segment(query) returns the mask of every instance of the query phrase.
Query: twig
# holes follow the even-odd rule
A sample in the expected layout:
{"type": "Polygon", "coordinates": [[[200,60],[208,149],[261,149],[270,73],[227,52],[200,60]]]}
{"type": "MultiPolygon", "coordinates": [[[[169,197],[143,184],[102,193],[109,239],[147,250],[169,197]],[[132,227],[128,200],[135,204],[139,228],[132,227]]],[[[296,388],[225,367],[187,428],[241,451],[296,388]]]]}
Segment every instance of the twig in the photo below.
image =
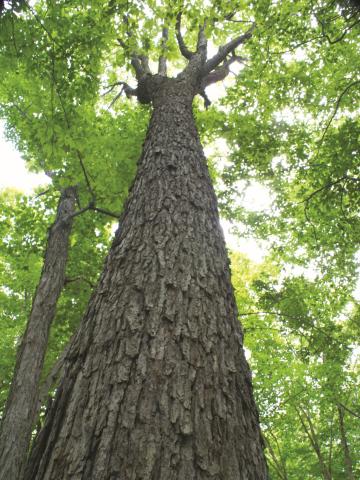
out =
{"type": "Polygon", "coordinates": [[[336,102],[335,108],[326,126],[319,143],[319,149],[322,144],[324,139],[324,138],[339,108],[341,102],[343,98],[352,87],[356,85],[360,84],[360,80],[356,80],[349,84],[342,92],[338,98],[336,102]]]}
{"type": "Polygon", "coordinates": [[[64,284],[67,285],[67,284],[79,281],[82,281],[86,283],[92,288],[94,288],[94,284],[84,277],[82,276],[76,276],[78,277],[69,278],[65,278],[65,280],[64,284]]]}

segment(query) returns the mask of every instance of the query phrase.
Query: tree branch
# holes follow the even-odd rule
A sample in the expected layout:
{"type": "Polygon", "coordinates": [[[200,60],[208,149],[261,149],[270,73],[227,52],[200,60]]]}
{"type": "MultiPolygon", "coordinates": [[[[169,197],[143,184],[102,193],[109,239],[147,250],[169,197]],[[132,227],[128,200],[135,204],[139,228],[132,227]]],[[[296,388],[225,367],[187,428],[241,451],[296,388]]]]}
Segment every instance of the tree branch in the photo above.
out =
{"type": "Polygon", "coordinates": [[[200,90],[199,94],[203,97],[204,101],[204,105],[206,109],[211,105],[211,102],[205,91],[204,87],[203,89],[200,90]]]}
{"type": "Polygon", "coordinates": [[[68,216],[64,221],[68,221],[71,218],[73,218],[82,214],[90,210],[118,219],[120,218],[120,213],[114,213],[108,210],[98,207],[96,207],[94,199],[93,201],[92,199],[87,206],[83,208],[68,216]]]}
{"type": "Polygon", "coordinates": [[[283,472],[283,466],[281,460],[278,460],[275,453],[274,449],[273,449],[270,441],[265,437],[264,436],[265,443],[269,451],[270,456],[272,460],[273,466],[279,476],[281,480],[288,480],[288,478],[285,470],[285,468],[283,472]]]}
{"type": "Polygon", "coordinates": [[[121,96],[124,91],[124,88],[122,87],[119,93],[114,97],[109,105],[107,110],[111,110],[110,109],[116,102],[121,96]]]}
{"type": "Polygon", "coordinates": [[[333,40],[328,35],[325,30],[325,22],[321,20],[319,16],[315,14],[316,19],[321,26],[322,34],[324,38],[328,41],[330,45],[332,45],[341,41],[350,30],[360,22],[360,19],[356,19],[352,24],[346,27],[340,36],[333,40]]]}
{"type": "Polygon", "coordinates": [[[89,177],[86,170],[81,152],[77,149],[76,151],[80,164],[82,170],[84,175],[87,187],[91,195],[93,201],[95,201],[96,196],[95,192],[92,187],[90,182],[89,177]]]}
{"type": "Polygon", "coordinates": [[[142,54],[137,56],[140,62],[142,68],[145,74],[152,74],[151,70],[149,66],[149,59],[147,55],[144,55],[142,54]]]}
{"type": "Polygon", "coordinates": [[[297,203],[301,204],[304,203],[308,204],[313,197],[319,193],[323,191],[328,190],[342,182],[348,182],[346,181],[356,182],[360,182],[360,178],[353,177],[346,175],[345,175],[334,181],[329,182],[315,190],[311,193],[303,200],[297,203]]]}
{"type": "MultiPolygon", "coordinates": [[[[76,153],[80,163],[81,169],[83,173],[87,187],[92,198],[95,202],[96,195],[91,185],[89,177],[87,172],[85,166],[81,152],[76,148],[76,153]]],[[[56,79],[54,76],[54,72],[50,77],[52,81],[62,109],[63,111],[65,122],[68,129],[71,134],[71,125],[62,97],[57,86],[56,79]]]]}
{"type": "Polygon", "coordinates": [[[123,87],[122,91],[123,90],[128,98],[132,96],[136,96],[137,92],[137,89],[132,88],[129,84],[123,81],[120,81],[116,82],[114,84],[108,85],[109,90],[102,94],[104,96],[112,92],[116,87],[117,86],[121,86],[123,87]]]}
{"type": "Polygon", "coordinates": [[[67,278],[69,277],[65,278],[65,280],[64,285],[66,286],[67,284],[75,282],[80,281],[87,283],[92,289],[94,288],[94,284],[84,277],[82,276],[76,276],[78,277],[67,278]]]}
{"type": "MultiPolygon", "coordinates": [[[[141,55],[137,54],[135,50],[131,50],[122,39],[118,38],[118,42],[122,47],[125,51],[129,52],[131,60],[131,64],[135,71],[135,75],[138,82],[143,76],[147,74],[151,74],[148,62],[148,57],[145,55],[141,55]]],[[[132,38],[132,34],[129,28],[129,19],[127,15],[123,15],[123,20],[126,26],[126,33],[128,38],[132,38]]]]}
{"type": "Polygon", "coordinates": [[[108,210],[102,208],[94,207],[96,206],[91,206],[89,209],[102,214],[113,217],[114,218],[119,219],[121,215],[120,213],[114,213],[108,210]]]}
{"type": "Polygon", "coordinates": [[[206,21],[205,19],[203,26],[202,24],[199,29],[197,43],[196,52],[201,54],[204,55],[206,61],[206,56],[207,40],[205,35],[206,21]]]}
{"type": "MultiPolygon", "coordinates": [[[[315,318],[308,316],[309,317],[298,315],[293,315],[284,313],[277,311],[256,311],[252,312],[239,312],[238,315],[240,317],[244,316],[263,315],[273,315],[300,321],[305,320],[309,320],[313,323],[309,327],[319,332],[331,342],[338,343],[336,344],[342,345],[341,341],[338,340],[327,333],[320,327],[318,327],[314,324],[315,322],[315,318]]],[[[272,328],[268,327],[263,327],[265,328],[279,331],[282,334],[282,330],[272,328]]],[[[245,331],[249,331],[253,330],[253,328],[245,328],[245,331]]],[[[292,332],[294,332],[294,329],[290,327],[286,327],[292,332]]],[[[350,348],[345,346],[344,348],[350,351],[350,348]]]]}
{"type": "Polygon", "coordinates": [[[164,27],[163,27],[162,31],[161,50],[161,54],[159,58],[158,70],[158,74],[162,76],[166,76],[167,72],[167,67],[165,51],[166,50],[166,46],[168,39],[168,28],[164,27]]]}
{"type": "Polygon", "coordinates": [[[204,67],[203,72],[204,77],[208,74],[221,64],[227,57],[230,53],[234,52],[236,48],[240,45],[244,43],[249,39],[250,39],[252,35],[256,25],[254,22],[249,30],[243,34],[237,37],[230,41],[226,44],[224,46],[220,47],[218,53],[213,56],[212,58],[207,61],[204,67]]]}
{"type": "Polygon", "coordinates": [[[122,87],[120,91],[113,99],[109,105],[108,108],[109,109],[113,106],[116,101],[121,97],[122,93],[125,93],[126,97],[129,98],[133,96],[137,96],[138,91],[137,88],[133,88],[125,82],[121,81],[120,81],[108,86],[111,88],[102,95],[104,96],[112,92],[116,86],[120,86],[122,87]]]}
{"type": "MultiPolygon", "coordinates": [[[[138,55],[134,52],[129,52],[131,61],[131,64],[134,69],[136,78],[138,80],[140,80],[145,74],[146,73],[144,69],[141,61],[138,55]]],[[[121,38],[117,38],[117,41],[122,48],[126,51],[128,52],[129,50],[128,46],[126,44],[121,38]]]]}
{"type": "Polygon", "coordinates": [[[203,78],[201,85],[203,89],[210,85],[217,82],[225,79],[230,72],[229,68],[231,64],[237,61],[242,62],[247,58],[239,56],[233,55],[224,61],[222,65],[221,65],[216,68],[203,78]]]}
{"type": "Polygon", "coordinates": [[[181,32],[181,19],[182,13],[181,11],[177,14],[176,21],[176,26],[175,24],[176,30],[176,36],[179,48],[181,53],[186,59],[190,60],[194,54],[194,53],[189,50],[186,46],[183,38],[181,32]]]}
{"type": "Polygon", "coordinates": [[[348,407],[343,404],[344,403],[338,402],[338,406],[339,405],[349,413],[357,418],[359,418],[360,420],[360,413],[357,413],[352,410],[348,407]]]}
{"type": "Polygon", "coordinates": [[[335,108],[325,128],[321,138],[320,141],[320,146],[322,144],[326,134],[333,120],[336,115],[343,97],[347,94],[347,93],[352,87],[357,85],[360,84],[360,80],[356,80],[347,85],[338,98],[336,102],[335,108]]]}
{"type": "Polygon", "coordinates": [[[324,479],[331,480],[332,477],[328,466],[325,460],[322,452],[320,446],[317,435],[315,431],[313,423],[308,413],[302,407],[296,408],[295,409],[305,432],[308,437],[311,444],[317,456],[323,473],[324,479]],[[304,419],[300,412],[301,410],[303,414],[308,423],[308,428],[304,419]]]}

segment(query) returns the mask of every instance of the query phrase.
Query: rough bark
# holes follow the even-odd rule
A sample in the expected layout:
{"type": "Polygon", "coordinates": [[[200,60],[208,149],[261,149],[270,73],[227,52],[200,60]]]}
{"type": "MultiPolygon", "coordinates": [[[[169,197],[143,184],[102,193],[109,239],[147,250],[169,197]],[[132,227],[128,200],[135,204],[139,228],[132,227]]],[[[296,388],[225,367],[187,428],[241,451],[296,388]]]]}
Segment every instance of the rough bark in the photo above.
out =
{"type": "Polygon", "coordinates": [[[345,467],[347,475],[348,480],[356,480],[353,472],[351,456],[346,434],[344,423],[344,409],[339,403],[337,407],[338,408],[339,422],[340,431],[342,448],[343,448],[345,467]]]}
{"type": "Polygon", "coordinates": [[[253,398],[250,372],[244,356],[241,327],[238,321],[225,244],[219,222],[216,199],[192,114],[192,101],[197,88],[180,75],[176,80],[154,75],[151,86],[138,86],[139,96],[145,101],[151,98],[154,109],[135,180],[101,278],[67,358],[68,367],[44,426],[33,449],[25,480],[131,480],[262,480],[267,478],[257,411],[253,398]]]}
{"type": "Polygon", "coordinates": [[[22,478],[22,473],[27,459],[32,430],[38,408],[38,398],[39,382],[48,341],[50,326],[54,317],[56,305],[64,283],[69,239],[72,226],[72,219],[68,216],[74,213],[75,205],[75,191],[74,187],[69,187],[62,193],[58,208],[56,219],[49,231],[48,239],[43,268],[38,286],[33,301],[32,308],[27,325],[18,353],[14,375],[1,426],[0,437],[0,480],[16,480],[22,478]]]}

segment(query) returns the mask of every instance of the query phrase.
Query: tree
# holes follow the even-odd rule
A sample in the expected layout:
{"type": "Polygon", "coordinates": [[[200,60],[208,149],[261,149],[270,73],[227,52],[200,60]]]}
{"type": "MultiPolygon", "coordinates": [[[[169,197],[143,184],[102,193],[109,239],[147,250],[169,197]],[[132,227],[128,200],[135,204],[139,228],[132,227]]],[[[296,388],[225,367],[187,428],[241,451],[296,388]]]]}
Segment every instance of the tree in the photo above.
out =
{"type": "MultiPolygon", "coordinates": [[[[204,111],[200,101],[193,102],[201,139],[208,144],[219,135],[231,150],[226,162],[210,159],[210,172],[219,192],[221,215],[247,223],[246,228],[260,237],[273,240],[273,254],[264,271],[248,262],[232,263],[239,313],[246,330],[246,345],[250,350],[256,397],[260,410],[272,477],[319,479],[327,469],[334,478],[346,478],[350,458],[355,477],[359,470],[355,422],[350,421],[358,411],[355,353],[358,342],[358,307],[352,293],[356,279],[356,239],[358,234],[357,110],[358,78],[356,73],[358,14],[353,2],[268,2],[232,4],[217,2],[204,6],[203,2],[132,2],[126,4],[94,0],[81,2],[6,2],[2,13],[1,46],[1,115],[6,118],[8,135],[15,142],[32,169],[50,171],[56,189],[78,183],[80,204],[86,213],[75,218],[66,283],[52,333],[43,379],[76,327],[89,292],[89,284],[94,284],[109,234],[109,222],[99,212],[121,212],[135,166],[149,110],[147,105],[136,106],[129,100],[120,101],[121,91],[131,97],[137,93],[126,73],[136,55],[145,69],[147,55],[152,69],[154,59],[162,56],[161,69],[167,57],[170,75],[186,63],[179,56],[176,35],[182,40],[177,12],[181,9],[186,30],[184,52],[195,52],[199,26],[207,18],[206,34],[218,46],[246,31],[255,19],[256,27],[240,61],[248,63],[228,85],[226,96],[204,111]],[[235,194],[254,179],[266,184],[274,199],[274,209],[263,213],[240,209],[235,194]],[[336,413],[340,403],[345,409],[343,429],[336,413]],[[308,265],[317,275],[309,281],[308,265]],[[306,434],[310,427],[310,420],[315,436],[306,434]],[[317,452],[311,441],[316,438],[317,452]]],[[[40,264],[37,251],[29,262],[21,248],[20,235],[10,224],[19,222],[19,231],[26,231],[19,201],[14,202],[16,215],[6,212],[0,256],[7,269],[0,273],[6,287],[0,294],[1,320],[9,345],[1,340],[0,347],[7,353],[0,395],[6,396],[15,342],[24,316],[22,311],[36,282],[25,282],[22,265],[40,264]]],[[[40,245],[45,233],[39,227],[35,243],[40,245]]],[[[217,79],[226,74],[226,68],[217,71],[217,79]]]]}
{"type": "Polygon", "coordinates": [[[56,305],[65,281],[65,272],[68,253],[68,247],[76,201],[76,187],[70,187],[65,189],[60,198],[55,223],[50,227],[43,268],[38,286],[34,297],[31,311],[25,332],[20,345],[13,379],[0,429],[0,455],[1,467],[0,478],[18,478],[22,476],[28,452],[30,440],[39,405],[39,383],[46,351],[51,324],[55,315],[56,305]]]}
{"type": "Polygon", "coordinates": [[[256,407],[252,396],[250,372],[242,349],[242,337],[232,290],[225,246],[219,223],[215,197],[192,113],[193,97],[207,86],[228,74],[228,67],[236,58],[234,50],[251,37],[252,28],[226,44],[208,60],[205,24],[199,29],[196,51],[190,52],[185,45],[180,32],[181,11],[177,17],[177,37],[180,50],[189,62],[176,78],[166,77],[166,60],[160,56],[158,74],[152,74],[145,56],[131,52],[131,60],[138,82],[136,90],[123,84],[126,95],[136,95],[141,103],[152,103],[153,111],[137,173],[101,278],[67,358],[68,369],[61,383],[43,429],[35,441],[25,478],[69,478],[74,474],[91,478],[208,478],[213,477],[266,479],[266,469],[256,407]]]}

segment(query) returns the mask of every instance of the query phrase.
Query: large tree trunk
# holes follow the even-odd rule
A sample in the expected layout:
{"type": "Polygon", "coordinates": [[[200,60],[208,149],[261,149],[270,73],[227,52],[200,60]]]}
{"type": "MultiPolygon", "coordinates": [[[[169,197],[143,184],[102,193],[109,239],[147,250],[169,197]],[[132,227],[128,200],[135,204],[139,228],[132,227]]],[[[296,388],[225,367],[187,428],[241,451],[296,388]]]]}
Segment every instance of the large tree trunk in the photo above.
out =
{"type": "Polygon", "coordinates": [[[55,221],[49,231],[48,241],[45,255],[44,264],[40,279],[33,301],[32,309],[18,353],[14,375],[1,426],[0,435],[0,480],[20,480],[27,459],[32,430],[38,408],[38,402],[39,382],[47,346],[50,327],[55,314],[56,304],[64,283],[69,239],[72,226],[71,216],[74,212],[75,206],[75,187],[69,187],[62,193],[55,221]]]}
{"type": "Polygon", "coordinates": [[[25,480],[131,480],[189,480],[193,479],[260,480],[267,478],[257,412],[252,393],[250,372],[244,356],[241,330],[230,280],[229,263],[219,221],[216,200],[192,114],[193,90],[180,78],[162,80],[153,99],[154,109],[137,174],[99,284],[67,358],[68,368],[44,427],[34,447],[25,480]]]}

